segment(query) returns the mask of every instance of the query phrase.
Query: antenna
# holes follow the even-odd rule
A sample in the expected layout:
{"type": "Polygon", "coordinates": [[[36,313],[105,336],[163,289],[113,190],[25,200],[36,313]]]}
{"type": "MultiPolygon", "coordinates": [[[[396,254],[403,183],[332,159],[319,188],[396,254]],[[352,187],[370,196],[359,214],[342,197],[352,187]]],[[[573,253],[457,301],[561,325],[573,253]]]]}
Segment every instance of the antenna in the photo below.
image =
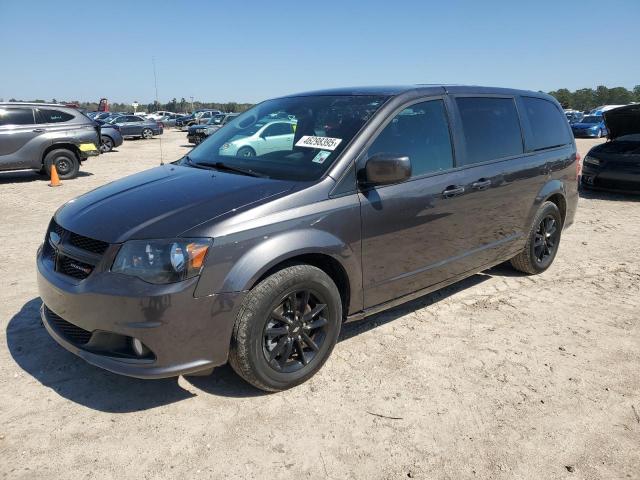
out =
{"type": "MultiPolygon", "coordinates": [[[[158,95],[157,78],[156,66],[155,57],[152,57],[153,71],[154,76],[155,98],[155,105],[159,105],[158,95]]],[[[162,140],[162,136],[159,136],[160,158],[160,165],[164,165],[163,158],[162,140]]]]}

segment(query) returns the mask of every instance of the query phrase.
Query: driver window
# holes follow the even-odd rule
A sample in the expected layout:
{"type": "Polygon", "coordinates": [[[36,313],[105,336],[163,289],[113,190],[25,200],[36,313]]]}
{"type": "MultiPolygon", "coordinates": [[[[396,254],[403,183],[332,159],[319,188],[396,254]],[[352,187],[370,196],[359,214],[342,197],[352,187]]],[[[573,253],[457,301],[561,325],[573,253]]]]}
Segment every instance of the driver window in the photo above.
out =
{"type": "Polygon", "coordinates": [[[381,153],[390,153],[408,156],[411,162],[413,177],[453,168],[453,156],[448,121],[443,100],[433,100],[413,105],[400,112],[382,131],[368,150],[368,157],[381,153]]]}

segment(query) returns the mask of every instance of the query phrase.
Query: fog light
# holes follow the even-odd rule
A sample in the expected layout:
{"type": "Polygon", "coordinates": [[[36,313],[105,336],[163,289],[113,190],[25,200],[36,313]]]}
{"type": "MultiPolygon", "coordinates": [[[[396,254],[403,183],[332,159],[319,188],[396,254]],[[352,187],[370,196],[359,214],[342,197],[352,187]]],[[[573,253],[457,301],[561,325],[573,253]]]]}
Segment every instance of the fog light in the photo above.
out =
{"type": "Polygon", "coordinates": [[[133,350],[136,355],[142,357],[147,355],[149,351],[149,350],[140,340],[136,338],[132,338],[131,345],[133,350]]]}

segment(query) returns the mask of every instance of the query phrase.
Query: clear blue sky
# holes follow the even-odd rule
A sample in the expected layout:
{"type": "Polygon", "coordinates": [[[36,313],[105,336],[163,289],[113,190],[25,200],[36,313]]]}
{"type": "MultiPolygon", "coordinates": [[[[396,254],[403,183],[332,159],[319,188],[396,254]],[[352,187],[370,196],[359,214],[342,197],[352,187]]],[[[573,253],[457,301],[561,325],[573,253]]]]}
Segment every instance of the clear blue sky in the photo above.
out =
{"type": "Polygon", "coordinates": [[[315,2],[280,0],[191,0],[180,2],[157,0],[52,1],[0,0],[0,98],[94,100],[106,95],[111,101],[152,101],[155,97],[152,58],[156,56],[159,101],[191,96],[204,101],[255,101],[283,94],[334,86],[421,83],[457,83],[512,87],[546,91],[564,87],[573,89],[600,85],[632,87],[640,82],[640,0],[523,1],[480,1],[324,0],[315,2]]]}

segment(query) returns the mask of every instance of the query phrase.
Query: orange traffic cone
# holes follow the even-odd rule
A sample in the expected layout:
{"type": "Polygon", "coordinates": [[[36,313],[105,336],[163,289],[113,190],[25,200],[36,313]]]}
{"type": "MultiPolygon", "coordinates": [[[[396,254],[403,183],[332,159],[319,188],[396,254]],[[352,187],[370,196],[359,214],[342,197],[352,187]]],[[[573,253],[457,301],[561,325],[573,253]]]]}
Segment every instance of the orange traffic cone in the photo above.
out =
{"type": "Polygon", "coordinates": [[[50,187],[57,187],[62,185],[62,184],[59,178],[55,164],[52,164],[50,178],[51,180],[49,184],[50,187]]]}

